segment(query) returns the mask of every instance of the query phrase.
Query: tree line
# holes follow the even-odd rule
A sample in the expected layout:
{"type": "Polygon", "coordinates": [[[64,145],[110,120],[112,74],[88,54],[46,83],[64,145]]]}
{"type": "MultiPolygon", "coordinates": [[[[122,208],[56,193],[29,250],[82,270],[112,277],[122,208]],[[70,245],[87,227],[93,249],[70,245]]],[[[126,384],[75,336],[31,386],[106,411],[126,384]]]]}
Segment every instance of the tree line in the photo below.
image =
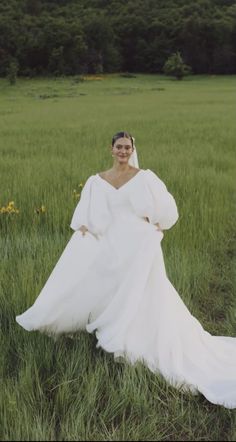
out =
{"type": "Polygon", "coordinates": [[[130,72],[157,73],[163,72],[163,66],[170,55],[176,52],[180,53],[185,63],[191,67],[193,74],[236,74],[236,2],[231,0],[84,0],[1,0],[0,7],[0,76],[6,76],[10,64],[15,63],[19,74],[27,76],[42,75],[72,75],[88,73],[130,72]]]}

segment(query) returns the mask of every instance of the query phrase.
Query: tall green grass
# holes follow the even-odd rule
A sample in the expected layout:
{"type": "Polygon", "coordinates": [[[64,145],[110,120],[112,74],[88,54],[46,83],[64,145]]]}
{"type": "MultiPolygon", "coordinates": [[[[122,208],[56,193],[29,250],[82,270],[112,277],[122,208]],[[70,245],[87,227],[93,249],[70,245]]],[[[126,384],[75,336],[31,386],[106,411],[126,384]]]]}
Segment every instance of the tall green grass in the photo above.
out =
{"type": "Polygon", "coordinates": [[[139,363],[134,367],[113,361],[113,355],[96,348],[95,336],[80,332],[74,339],[65,336],[55,341],[37,332],[28,333],[15,322],[15,315],[21,313],[33,303],[61,254],[72,234],[69,225],[77,201],[73,193],[90,175],[111,167],[112,159],[109,148],[113,134],[121,130],[128,130],[134,136],[141,169],[149,168],[158,174],[176,199],[180,216],[178,223],[169,231],[165,232],[162,244],[168,276],[190,310],[211,334],[235,336],[235,238],[234,224],[235,212],[234,77],[190,77],[180,82],[154,75],[137,75],[135,79],[108,75],[101,80],[78,83],[74,78],[19,80],[15,86],[9,86],[5,80],[0,80],[0,206],[5,206],[12,200],[21,212],[7,216],[0,213],[0,256],[1,260],[0,279],[1,332],[0,351],[0,439],[6,440],[236,440],[235,411],[211,404],[203,396],[180,393],[139,363]],[[35,209],[43,205],[47,208],[45,213],[36,213],[35,209]]]}

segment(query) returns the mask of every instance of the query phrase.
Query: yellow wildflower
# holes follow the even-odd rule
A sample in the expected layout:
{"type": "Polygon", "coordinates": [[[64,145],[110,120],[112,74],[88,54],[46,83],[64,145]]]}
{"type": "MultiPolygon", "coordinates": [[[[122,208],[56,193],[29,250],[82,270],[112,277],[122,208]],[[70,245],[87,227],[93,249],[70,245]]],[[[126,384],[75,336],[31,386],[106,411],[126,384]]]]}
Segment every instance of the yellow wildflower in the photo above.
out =
{"type": "Polygon", "coordinates": [[[42,205],[41,206],[35,209],[34,208],[34,212],[38,214],[43,213],[47,212],[46,211],[46,206],[42,205]]]}
{"type": "Polygon", "coordinates": [[[85,76],[83,77],[85,81],[86,80],[102,80],[103,78],[104,77],[93,75],[88,75],[90,76],[85,76]]]}
{"type": "Polygon", "coordinates": [[[0,207],[0,213],[5,213],[9,214],[14,213],[19,213],[19,208],[18,210],[15,206],[14,208],[14,201],[10,201],[7,206],[0,207]]]}
{"type": "MultiPolygon", "coordinates": [[[[79,198],[81,194],[80,193],[80,192],[75,189],[73,191],[73,196],[75,199],[79,198]]],[[[84,185],[81,183],[80,182],[79,187],[82,187],[84,185]]]]}

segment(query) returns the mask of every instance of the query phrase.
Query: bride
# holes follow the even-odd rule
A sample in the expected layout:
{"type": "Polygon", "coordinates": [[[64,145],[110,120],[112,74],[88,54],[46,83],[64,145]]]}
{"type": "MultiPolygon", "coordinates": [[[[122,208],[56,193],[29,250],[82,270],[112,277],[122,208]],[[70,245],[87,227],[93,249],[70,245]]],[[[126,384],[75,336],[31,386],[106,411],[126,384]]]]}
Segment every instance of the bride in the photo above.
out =
{"type": "Polygon", "coordinates": [[[167,276],[162,252],[161,243],[165,230],[169,229],[178,221],[178,212],[175,201],[160,178],[151,169],[140,169],[133,136],[126,132],[119,132],[113,136],[111,148],[113,163],[112,169],[89,176],[83,188],[80,200],[74,212],[70,226],[74,231],[60,258],[33,305],[27,310],[16,318],[17,322],[28,331],[37,330],[54,336],[84,330],[96,334],[97,346],[114,354],[114,358],[121,357],[132,364],[140,360],[153,372],[163,375],[168,382],[177,388],[203,394],[210,402],[230,408],[236,408],[236,338],[212,335],[203,329],[199,322],[189,311],[167,276]]]}

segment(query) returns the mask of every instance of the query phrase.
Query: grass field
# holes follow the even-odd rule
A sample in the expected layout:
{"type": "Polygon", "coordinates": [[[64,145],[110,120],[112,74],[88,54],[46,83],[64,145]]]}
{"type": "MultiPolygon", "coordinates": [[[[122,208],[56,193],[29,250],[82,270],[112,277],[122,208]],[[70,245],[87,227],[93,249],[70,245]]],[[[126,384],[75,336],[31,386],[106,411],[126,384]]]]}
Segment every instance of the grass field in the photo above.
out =
{"type": "Polygon", "coordinates": [[[72,234],[69,224],[83,184],[89,176],[112,166],[112,158],[109,150],[112,136],[116,131],[127,130],[134,136],[138,152],[140,168],[153,170],[165,183],[175,198],[180,214],[179,220],[172,230],[166,232],[162,244],[168,276],[190,310],[200,321],[206,330],[213,334],[234,336],[236,332],[235,259],[236,242],[235,227],[235,151],[234,132],[235,128],[234,77],[189,77],[182,81],[177,81],[160,76],[138,74],[135,79],[111,75],[80,82],[77,78],[35,79],[19,79],[15,86],[10,86],[5,79],[0,79],[0,206],[6,208],[9,202],[14,202],[0,214],[0,255],[1,259],[0,278],[1,331],[0,350],[0,440],[153,440],[236,441],[236,411],[211,404],[201,395],[184,394],[167,385],[162,378],[149,372],[147,368],[139,364],[134,367],[113,362],[113,355],[96,348],[96,337],[82,332],[74,340],[66,336],[55,342],[48,337],[37,332],[28,333],[15,322],[15,316],[31,305],[43,286],[72,234]],[[15,208],[20,213],[7,213],[15,208]]]}

